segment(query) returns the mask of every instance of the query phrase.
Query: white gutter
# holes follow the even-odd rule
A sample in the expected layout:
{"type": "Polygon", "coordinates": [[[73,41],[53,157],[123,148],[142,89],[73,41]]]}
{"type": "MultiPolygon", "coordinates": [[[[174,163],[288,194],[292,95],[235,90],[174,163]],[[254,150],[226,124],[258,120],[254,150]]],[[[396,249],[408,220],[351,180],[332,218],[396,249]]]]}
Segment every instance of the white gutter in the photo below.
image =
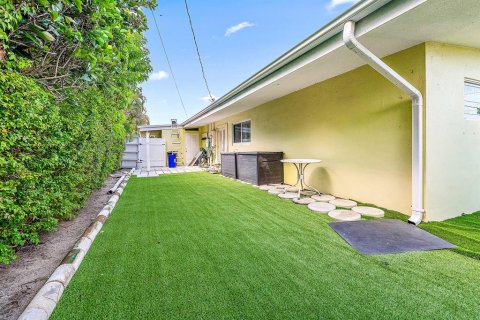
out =
{"type": "Polygon", "coordinates": [[[412,208],[411,206],[412,214],[408,222],[416,225],[422,222],[424,210],[423,206],[424,199],[423,184],[423,98],[421,92],[391,68],[359,42],[355,37],[355,22],[349,21],[345,23],[343,31],[343,40],[347,48],[351,50],[369,65],[400,89],[409,95],[412,100],[412,208]]]}
{"type": "MultiPolygon", "coordinates": [[[[145,125],[137,126],[138,130],[142,132],[149,131],[164,130],[168,130],[172,128],[171,124],[167,124],[169,125],[145,125]]],[[[177,126],[178,128],[182,128],[182,126],[177,126]]]]}

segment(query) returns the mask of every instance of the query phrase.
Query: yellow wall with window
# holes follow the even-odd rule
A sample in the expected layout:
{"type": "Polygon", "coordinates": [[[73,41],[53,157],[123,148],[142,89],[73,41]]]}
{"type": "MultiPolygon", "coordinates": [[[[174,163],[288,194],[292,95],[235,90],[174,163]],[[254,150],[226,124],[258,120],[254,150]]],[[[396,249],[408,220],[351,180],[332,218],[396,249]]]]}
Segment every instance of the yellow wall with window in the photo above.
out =
{"type": "MultiPolygon", "coordinates": [[[[307,182],[322,192],[374,204],[409,214],[411,202],[411,99],[367,65],[350,72],[322,82],[215,123],[216,127],[227,124],[228,151],[283,151],[285,158],[317,158],[324,161],[319,165],[311,165],[307,170],[307,182]],[[232,144],[232,123],[251,119],[251,142],[243,144],[232,144]]],[[[395,54],[385,59],[388,64],[423,92],[425,92],[425,45],[422,44],[395,54]]],[[[294,183],[296,179],[296,171],[292,165],[285,165],[285,179],[287,183],[294,183]]]]}

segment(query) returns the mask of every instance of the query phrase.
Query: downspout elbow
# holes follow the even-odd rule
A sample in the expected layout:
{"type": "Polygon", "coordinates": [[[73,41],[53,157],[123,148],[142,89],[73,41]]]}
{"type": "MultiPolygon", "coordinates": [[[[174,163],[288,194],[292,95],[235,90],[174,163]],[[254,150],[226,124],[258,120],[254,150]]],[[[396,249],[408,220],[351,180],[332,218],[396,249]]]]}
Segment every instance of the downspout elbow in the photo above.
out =
{"type": "Polygon", "coordinates": [[[345,46],[349,49],[353,51],[358,54],[357,48],[360,44],[356,39],[354,35],[355,33],[355,22],[351,21],[347,21],[344,26],[343,33],[343,41],[345,46]]]}

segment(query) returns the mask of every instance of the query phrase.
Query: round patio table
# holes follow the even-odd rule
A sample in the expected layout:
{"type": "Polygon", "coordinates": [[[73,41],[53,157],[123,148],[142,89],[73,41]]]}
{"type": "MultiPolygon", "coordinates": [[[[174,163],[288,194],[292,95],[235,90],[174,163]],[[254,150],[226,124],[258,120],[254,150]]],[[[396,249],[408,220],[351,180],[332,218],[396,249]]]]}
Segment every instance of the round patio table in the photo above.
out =
{"type": "Polygon", "coordinates": [[[308,165],[322,162],[322,160],[314,159],[282,159],[281,162],[286,163],[290,163],[294,165],[296,167],[297,171],[297,182],[293,185],[295,186],[299,185],[298,198],[300,198],[301,194],[302,191],[305,190],[304,186],[308,188],[310,190],[312,190],[318,193],[319,192],[315,189],[307,185],[305,181],[305,170],[308,165]]]}

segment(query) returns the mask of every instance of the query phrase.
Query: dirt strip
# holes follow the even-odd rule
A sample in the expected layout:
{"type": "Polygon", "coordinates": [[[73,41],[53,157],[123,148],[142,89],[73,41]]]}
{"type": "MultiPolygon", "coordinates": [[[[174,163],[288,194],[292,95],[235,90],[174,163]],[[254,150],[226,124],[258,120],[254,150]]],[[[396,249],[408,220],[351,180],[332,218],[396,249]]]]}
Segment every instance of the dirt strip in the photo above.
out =
{"type": "Polygon", "coordinates": [[[118,172],[109,176],[100,190],[93,191],[87,203],[80,213],[74,220],[60,222],[56,232],[42,234],[40,238],[40,244],[33,246],[27,246],[22,248],[16,253],[17,259],[8,266],[0,265],[0,319],[17,319],[24,309],[70,250],[81,236],[85,230],[95,219],[98,213],[108,201],[112,195],[107,193],[123,173],[128,173],[128,169],[122,172],[118,172]]]}

